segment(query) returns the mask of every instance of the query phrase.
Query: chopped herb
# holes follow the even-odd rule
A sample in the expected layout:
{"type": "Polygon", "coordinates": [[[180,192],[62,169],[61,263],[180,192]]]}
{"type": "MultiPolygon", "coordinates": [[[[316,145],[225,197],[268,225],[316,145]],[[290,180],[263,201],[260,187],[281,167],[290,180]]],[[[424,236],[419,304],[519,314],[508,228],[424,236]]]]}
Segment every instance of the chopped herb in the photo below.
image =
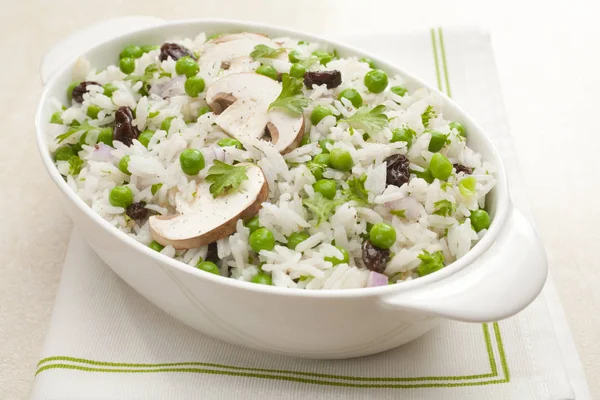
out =
{"type": "Polygon", "coordinates": [[[318,219],[317,226],[323,221],[328,219],[334,212],[337,206],[342,204],[347,200],[343,199],[338,199],[330,200],[326,198],[320,193],[316,192],[313,197],[303,200],[303,205],[305,206],[316,215],[318,219]]]}
{"type": "Polygon", "coordinates": [[[391,214],[400,218],[406,218],[406,214],[405,216],[406,210],[402,209],[400,210],[390,210],[390,214],[391,214]]]}
{"type": "Polygon", "coordinates": [[[285,51],[283,48],[275,49],[263,44],[258,44],[260,45],[255,46],[253,51],[249,55],[255,60],[261,58],[276,58],[280,54],[285,51]]]}
{"type": "Polygon", "coordinates": [[[353,177],[347,181],[349,188],[344,191],[344,193],[349,199],[357,202],[362,205],[368,204],[368,190],[366,190],[364,185],[367,178],[367,174],[362,174],[359,178],[353,177]]]}
{"type": "Polygon", "coordinates": [[[345,122],[353,128],[362,130],[368,133],[374,133],[380,131],[388,126],[388,121],[387,116],[382,112],[386,109],[384,105],[379,105],[370,110],[365,106],[358,109],[355,114],[348,118],[342,119],[339,122],[345,122]]]}
{"type": "Polygon", "coordinates": [[[282,74],[282,91],[276,100],[269,105],[269,110],[273,108],[281,108],[285,109],[291,113],[298,115],[302,114],[303,109],[307,107],[309,103],[309,99],[302,94],[303,81],[299,78],[292,77],[288,74],[282,74]]]}
{"type": "Polygon", "coordinates": [[[79,174],[80,173],[83,166],[84,161],[79,157],[77,156],[73,156],[68,160],[69,166],[69,174],[74,176],[79,174]]]}
{"type": "Polygon", "coordinates": [[[444,181],[440,183],[440,187],[443,191],[447,191],[448,188],[453,186],[452,182],[444,181]]]}
{"type": "Polygon", "coordinates": [[[155,117],[159,115],[160,111],[153,111],[148,114],[148,118],[150,118],[150,119],[155,117]]]}
{"type": "Polygon", "coordinates": [[[301,282],[306,281],[312,279],[313,277],[314,276],[306,275],[302,275],[301,277],[300,275],[299,282],[301,282]]]}
{"type": "Polygon", "coordinates": [[[215,198],[223,194],[227,194],[236,189],[242,184],[242,182],[248,179],[246,172],[247,168],[247,165],[237,166],[230,165],[217,160],[215,160],[213,166],[208,170],[208,174],[206,178],[206,181],[211,183],[210,188],[210,192],[215,198]]]}
{"type": "Polygon", "coordinates": [[[419,276],[424,276],[437,271],[444,267],[444,257],[441,251],[437,251],[432,254],[425,250],[417,257],[421,260],[421,264],[417,267],[416,271],[419,276]]]}
{"type": "MultiPolygon", "coordinates": [[[[131,81],[133,85],[138,82],[143,82],[142,88],[138,91],[143,94],[148,94],[149,86],[148,82],[154,77],[154,72],[158,72],[158,68],[155,64],[151,64],[146,67],[143,75],[130,75],[124,79],[131,81]]],[[[164,72],[161,72],[161,76],[170,76],[170,74],[164,72]]]]}
{"type": "Polygon", "coordinates": [[[421,116],[422,122],[425,127],[429,127],[429,121],[433,118],[435,118],[437,114],[436,113],[432,106],[430,105],[421,116]]]}
{"type": "Polygon", "coordinates": [[[79,132],[83,132],[82,135],[94,130],[101,130],[101,128],[97,126],[90,125],[86,120],[81,125],[73,126],[68,130],[64,133],[56,137],[58,143],[62,143],[66,139],[79,132]]]}
{"type": "Polygon", "coordinates": [[[456,209],[456,205],[452,202],[448,200],[441,200],[434,203],[435,209],[434,213],[433,214],[447,217],[448,216],[452,215],[455,211],[456,209]]]}

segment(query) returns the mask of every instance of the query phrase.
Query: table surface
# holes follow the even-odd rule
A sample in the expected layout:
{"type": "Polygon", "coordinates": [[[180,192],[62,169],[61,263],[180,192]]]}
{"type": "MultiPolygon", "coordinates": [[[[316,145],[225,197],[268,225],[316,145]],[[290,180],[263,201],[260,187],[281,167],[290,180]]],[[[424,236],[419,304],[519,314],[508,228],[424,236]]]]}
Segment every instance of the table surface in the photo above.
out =
{"type": "Polygon", "coordinates": [[[0,399],[27,398],[36,362],[50,318],[71,225],[59,202],[59,193],[47,177],[37,153],[34,140],[33,116],[42,87],[38,77],[39,59],[56,41],[94,21],[125,15],[153,15],[168,19],[210,17],[251,20],[288,26],[321,34],[350,35],[365,33],[393,33],[436,26],[478,26],[491,31],[508,116],[538,227],[546,247],[550,264],[593,394],[600,398],[600,320],[594,317],[600,307],[599,285],[600,270],[596,268],[595,246],[600,240],[600,208],[596,204],[600,189],[595,168],[600,135],[598,125],[591,123],[596,111],[596,93],[600,91],[600,56],[600,26],[597,22],[597,6],[573,0],[559,4],[518,1],[485,2],[479,1],[431,1],[411,2],[395,0],[306,0],[302,2],[259,0],[221,0],[213,3],[184,0],[173,2],[142,0],[90,2],[27,0],[4,8],[0,34],[0,52],[5,60],[0,66],[0,105],[3,111],[5,145],[0,147],[0,208],[9,210],[0,223],[0,399]]]}

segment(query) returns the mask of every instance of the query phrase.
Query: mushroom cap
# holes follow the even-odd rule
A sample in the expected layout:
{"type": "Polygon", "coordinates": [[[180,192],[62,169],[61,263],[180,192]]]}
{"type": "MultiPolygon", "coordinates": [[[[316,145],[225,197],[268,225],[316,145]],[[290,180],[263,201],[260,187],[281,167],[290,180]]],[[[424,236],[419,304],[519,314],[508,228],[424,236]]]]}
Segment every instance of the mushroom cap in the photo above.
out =
{"type": "MultiPolygon", "coordinates": [[[[187,249],[196,248],[216,241],[228,236],[236,231],[237,220],[249,218],[257,214],[262,204],[268,197],[268,184],[262,171],[257,165],[249,164],[246,171],[248,178],[240,189],[232,193],[217,197],[195,202],[183,213],[164,216],[151,216],[148,221],[152,238],[163,246],[171,245],[176,249],[187,249]]],[[[203,182],[199,186],[204,185],[208,187],[198,189],[198,193],[208,193],[209,182],[203,182]]]]}
{"type": "Polygon", "coordinates": [[[288,153],[298,146],[302,139],[305,127],[303,115],[292,115],[284,110],[276,109],[268,110],[269,105],[281,94],[282,87],[280,83],[268,77],[252,72],[246,72],[226,75],[209,87],[206,93],[206,101],[214,112],[219,115],[215,122],[225,133],[244,143],[244,138],[262,138],[266,131],[271,137],[271,141],[278,151],[282,154],[288,153]]]}

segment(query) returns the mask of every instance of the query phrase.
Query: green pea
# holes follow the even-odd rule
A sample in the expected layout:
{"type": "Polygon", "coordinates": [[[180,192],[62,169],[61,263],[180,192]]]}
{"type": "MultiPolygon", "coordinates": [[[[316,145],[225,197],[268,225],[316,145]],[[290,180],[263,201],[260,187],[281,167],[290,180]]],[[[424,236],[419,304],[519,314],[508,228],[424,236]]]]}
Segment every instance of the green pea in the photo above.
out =
{"type": "Polygon", "coordinates": [[[197,268],[204,271],[217,275],[220,275],[220,271],[218,266],[214,263],[209,261],[203,261],[199,263],[198,262],[197,268]]]}
{"type": "Polygon", "coordinates": [[[317,105],[312,111],[310,117],[310,118],[312,125],[316,125],[323,119],[328,116],[333,115],[333,113],[331,109],[327,107],[321,105],[317,105]]]}
{"type": "Polygon", "coordinates": [[[72,127],[77,127],[81,125],[79,121],[75,120],[74,120],[68,125],[72,127]]]}
{"type": "Polygon", "coordinates": [[[115,85],[111,83],[106,83],[108,84],[103,85],[104,92],[103,94],[108,97],[112,97],[112,94],[119,89],[118,88],[116,85],[115,85]]]}
{"type": "Polygon", "coordinates": [[[397,128],[392,131],[393,135],[391,141],[392,143],[397,142],[407,142],[407,148],[410,148],[412,144],[413,138],[417,134],[413,130],[407,127],[397,128]]]}
{"type": "Polygon", "coordinates": [[[128,57],[121,59],[119,65],[121,71],[126,74],[131,74],[135,69],[135,59],[128,57]]]}
{"type": "Polygon", "coordinates": [[[184,85],[185,91],[188,96],[192,97],[196,97],[205,90],[205,82],[203,78],[194,76],[187,79],[184,85]]]}
{"type": "Polygon", "coordinates": [[[371,70],[365,75],[364,80],[364,84],[371,92],[376,93],[380,93],[384,91],[388,84],[388,78],[387,74],[383,71],[379,70],[371,70]]]}
{"type": "Polygon", "coordinates": [[[141,57],[143,55],[143,51],[142,50],[139,46],[135,45],[129,45],[124,48],[121,52],[119,56],[120,59],[127,58],[133,58],[133,59],[141,57]]]}
{"type": "Polygon", "coordinates": [[[272,250],[275,245],[275,241],[273,233],[267,229],[263,227],[261,227],[250,234],[249,239],[249,243],[252,250],[258,253],[262,250],[272,250]]]}
{"type": "Polygon", "coordinates": [[[189,78],[195,76],[199,71],[199,67],[196,61],[189,56],[185,56],[176,61],[175,70],[178,75],[184,75],[189,78]]]}
{"type": "Polygon", "coordinates": [[[300,143],[300,146],[303,146],[311,143],[311,140],[309,135],[304,135],[300,143]]]}
{"type": "Polygon", "coordinates": [[[310,237],[309,233],[303,232],[293,232],[288,238],[288,240],[287,247],[293,250],[295,249],[298,244],[304,241],[310,237]]]}
{"type": "Polygon", "coordinates": [[[151,194],[154,195],[158,192],[163,185],[162,183],[156,183],[158,184],[153,184],[151,187],[151,194]]]}
{"type": "Polygon", "coordinates": [[[271,276],[264,272],[260,272],[253,277],[252,276],[251,282],[259,284],[268,285],[272,285],[272,280],[271,276]]]}
{"type": "Polygon", "coordinates": [[[198,112],[199,114],[199,116],[201,116],[211,111],[211,110],[208,106],[204,106],[200,108],[198,112]]]}
{"type": "Polygon", "coordinates": [[[62,118],[62,113],[61,111],[57,111],[51,115],[50,122],[50,123],[57,124],[63,124],[64,122],[62,118]]]}
{"type": "Polygon", "coordinates": [[[452,163],[443,155],[440,153],[435,153],[430,160],[429,169],[433,177],[438,179],[444,181],[451,175],[453,167],[452,163]]]}
{"type": "Polygon", "coordinates": [[[155,132],[151,130],[145,130],[145,131],[141,133],[137,139],[143,146],[147,148],[151,139],[155,132]]]}
{"type": "Polygon", "coordinates": [[[276,69],[274,67],[266,65],[262,65],[257,68],[255,72],[262,75],[266,76],[274,80],[277,80],[278,73],[276,69]]]}
{"type": "Polygon", "coordinates": [[[315,192],[321,193],[324,197],[330,199],[330,200],[334,198],[336,193],[336,185],[335,181],[327,179],[319,179],[313,186],[315,192]]]}
{"type": "Polygon", "coordinates": [[[333,60],[334,55],[330,53],[322,51],[312,51],[312,55],[318,58],[319,58],[320,62],[321,65],[325,65],[331,61],[333,60]]]}
{"type": "Polygon", "coordinates": [[[401,97],[403,97],[408,91],[407,89],[401,86],[394,86],[390,88],[391,92],[401,97]]]}
{"type": "Polygon", "coordinates": [[[99,106],[92,104],[90,104],[87,109],[86,113],[89,118],[96,119],[98,115],[98,113],[102,110],[99,106]]]}
{"type": "Polygon", "coordinates": [[[338,96],[338,100],[340,100],[340,102],[343,97],[344,98],[348,99],[355,108],[358,108],[362,106],[363,102],[363,100],[361,96],[357,90],[351,88],[347,88],[342,91],[338,96]]]}
{"type": "Polygon", "coordinates": [[[349,152],[347,150],[336,148],[331,150],[330,155],[330,161],[332,168],[342,171],[350,171],[354,164],[353,160],[349,152]]]}
{"type": "Polygon", "coordinates": [[[109,196],[109,201],[112,206],[119,207],[127,208],[129,206],[133,203],[133,193],[129,187],[125,186],[116,186],[110,191],[109,196]]]}
{"type": "Polygon", "coordinates": [[[225,138],[220,140],[217,144],[221,147],[229,147],[233,146],[239,149],[243,149],[243,146],[241,142],[235,139],[231,138],[225,138]]]}
{"type": "Polygon", "coordinates": [[[328,153],[330,152],[327,146],[328,143],[332,148],[335,142],[333,140],[329,139],[324,139],[319,141],[319,146],[321,149],[323,154],[324,153],[328,153]]]}
{"type": "Polygon", "coordinates": [[[307,166],[317,181],[318,180],[322,178],[323,171],[325,167],[324,165],[313,162],[315,161],[311,161],[307,163],[307,166]]]}
{"type": "Polygon", "coordinates": [[[375,69],[375,65],[373,61],[371,59],[367,58],[360,58],[359,61],[362,62],[367,63],[371,69],[375,69]]]}
{"type": "Polygon", "coordinates": [[[324,260],[327,261],[331,262],[333,266],[340,264],[348,263],[349,261],[349,255],[346,249],[342,248],[343,247],[336,246],[336,247],[342,254],[342,259],[332,256],[328,257],[324,257],[324,260]]]}
{"type": "Polygon", "coordinates": [[[302,65],[298,63],[292,64],[290,70],[290,76],[298,78],[303,78],[306,72],[306,68],[302,65]]]}
{"type": "Polygon", "coordinates": [[[113,142],[113,130],[110,128],[104,128],[102,129],[101,129],[98,135],[98,140],[99,144],[101,142],[109,146],[112,146],[113,142]]]}
{"type": "Polygon", "coordinates": [[[127,156],[122,157],[119,162],[118,165],[118,169],[122,172],[127,175],[131,175],[131,173],[128,168],[128,165],[130,160],[130,156],[129,155],[125,155],[127,156]]]}
{"type": "Polygon", "coordinates": [[[149,247],[154,250],[158,252],[162,251],[163,248],[164,250],[164,246],[157,242],[153,240],[149,245],[148,247],[149,247]]]}
{"type": "Polygon", "coordinates": [[[313,158],[313,162],[317,164],[321,165],[325,167],[329,167],[331,165],[330,161],[330,155],[327,151],[327,153],[323,152],[325,153],[318,154],[313,158]]]}
{"type": "Polygon", "coordinates": [[[255,231],[260,228],[260,224],[258,216],[255,216],[245,222],[245,226],[250,230],[250,234],[251,233],[255,231]]]}
{"type": "Polygon", "coordinates": [[[301,45],[308,45],[309,43],[309,42],[302,40],[301,40],[296,44],[301,45]]]}
{"type": "Polygon", "coordinates": [[[79,85],[81,83],[79,82],[71,82],[67,88],[67,98],[69,102],[72,100],[72,95],[73,89],[79,85]]]}
{"type": "Polygon", "coordinates": [[[161,124],[160,129],[165,131],[168,132],[171,126],[172,121],[176,118],[173,116],[172,116],[164,119],[161,124]]]}
{"type": "Polygon", "coordinates": [[[140,48],[143,53],[147,53],[151,51],[155,50],[159,48],[158,46],[150,45],[142,45],[144,46],[140,46],[140,48]]]}
{"type": "Polygon", "coordinates": [[[466,131],[464,127],[461,123],[454,121],[449,124],[450,129],[453,129],[457,131],[461,136],[466,137],[466,131]]]}
{"type": "Polygon", "coordinates": [[[385,223],[376,223],[371,229],[369,233],[369,238],[372,244],[377,247],[383,249],[388,249],[393,246],[396,241],[396,232],[394,228],[390,225],[385,223]]]}
{"type": "Polygon", "coordinates": [[[297,63],[301,60],[299,51],[293,50],[288,54],[288,58],[291,63],[297,63]]]}
{"type": "Polygon", "coordinates": [[[478,210],[472,211],[470,217],[471,222],[472,226],[476,232],[478,232],[484,229],[488,229],[491,223],[491,220],[489,215],[485,210],[479,209],[478,210]]]}
{"type": "Polygon", "coordinates": [[[204,157],[202,152],[196,149],[185,149],[180,155],[180,161],[181,167],[184,173],[188,175],[198,175],[199,171],[203,169],[205,165],[204,157]]]}
{"type": "Polygon", "coordinates": [[[477,181],[474,177],[470,176],[463,179],[459,182],[459,191],[463,196],[468,197],[472,196],[476,194],[476,185],[477,181]]]}
{"type": "Polygon", "coordinates": [[[75,151],[72,147],[68,145],[65,145],[60,147],[55,151],[54,158],[56,161],[69,161],[70,158],[76,155],[75,151]]]}
{"type": "Polygon", "coordinates": [[[431,133],[431,137],[428,149],[431,152],[437,152],[441,150],[446,144],[448,136],[448,135],[442,133],[438,131],[428,131],[431,133]]]}

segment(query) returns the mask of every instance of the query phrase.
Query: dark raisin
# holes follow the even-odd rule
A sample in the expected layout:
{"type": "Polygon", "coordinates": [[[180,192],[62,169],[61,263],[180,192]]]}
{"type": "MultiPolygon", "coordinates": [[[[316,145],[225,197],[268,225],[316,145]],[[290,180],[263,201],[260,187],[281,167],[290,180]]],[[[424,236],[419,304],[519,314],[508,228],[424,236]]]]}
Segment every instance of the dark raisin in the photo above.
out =
{"type": "Polygon", "coordinates": [[[196,60],[196,56],[192,52],[186,48],[180,45],[173,43],[166,43],[161,46],[160,50],[159,59],[161,61],[166,61],[169,57],[176,61],[183,57],[188,56],[195,60],[196,60]]]}
{"type": "Polygon", "coordinates": [[[389,259],[390,255],[390,251],[388,250],[379,248],[373,245],[370,240],[364,240],[362,246],[362,259],[367,269],[375,272],[382,273],[385,271],[386,265],[389,259]]]}
{"type": "Polygon", "coordinates": [[[148,209],[146,207],[145,209],[146,203],[147,202],[141,201],[140,202],[134,203],[127,207],[125,213],[131,218],[135,220],[142,220],[147,217],[148,213],[148,209]]]}
{"type": "Polygon", "coordinates": [[[208,250],[205,259],[205,261],[210,261],[216,263],[219,261],[218,254],[217,245],[215,242],[208,244],[208,250]]]}
{"type": "Polygon", "coordinates": [[[409,166],[410,162],[404,155],[396,154],[384,159],[387,164],[387,168],[386,185],[394,185],[400,187],[409,181],[410,175],[409,166]]]}
{"type": "Polygon", "coordinates": [[[133,139],[137,139],[140,133],[138,128],[133,125],[133,114],[131,109],[126,106],[121,106],[115,113],[115,123],[113,131],[114,133],[114,140],[120,141],[127,146],[131,146],[133,139]]]}
{"type": "Polygon", "coordinates": [[[456,173],[463,172],[466,174],[470,174],[469,175],[473,173],[473,169],[469,167],[467,167],[461,164],[453,164],[454,168],[456,169],[456,173]]]}
{"type": "Polygon", "coordinates": [[[82,82],[73,88],[72,93],[72,98],[75,102],[80,103],[84,102],[83,101],[83,94],[88,92],[87,87],[88,86],[90,85],[103,86],[99,83],[94,81],[86,81],[82,82]]]}
{"type": "Polygon", "coordinates": [[[327,88],[329,89],[338,87],[342,82],[341,72],[337,70],[331,71],[324,71],[306,72],[304,75],[304,84],[308,89],[312,89],[312,84],[319,85],[326,84],[327,88]]]}

